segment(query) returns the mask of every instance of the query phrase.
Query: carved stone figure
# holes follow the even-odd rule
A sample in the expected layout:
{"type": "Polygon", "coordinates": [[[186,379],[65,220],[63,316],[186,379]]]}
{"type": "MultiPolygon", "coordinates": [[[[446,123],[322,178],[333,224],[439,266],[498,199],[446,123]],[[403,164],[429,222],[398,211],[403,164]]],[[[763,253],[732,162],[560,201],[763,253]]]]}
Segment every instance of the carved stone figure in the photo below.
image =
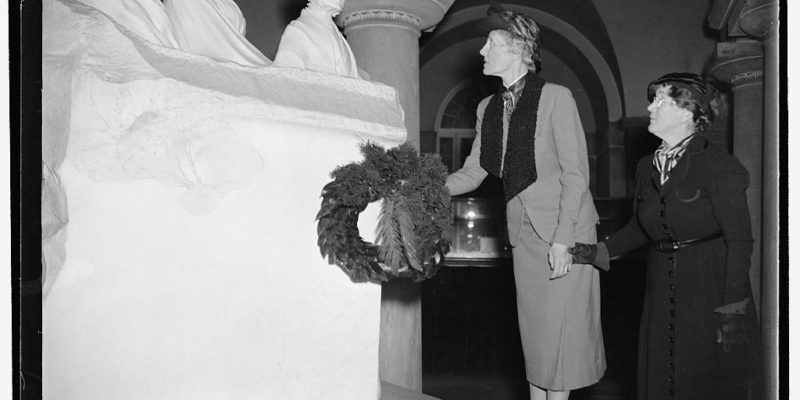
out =
{"type": "Polygon", "coordinates": [[[233,0],[165,0],[162,4],[161,0],[80,0],[84,3],[101,11],[126,29],[153,44],[213,58],[220,61],[231,61],[242,65],[258,67],[271,65],[271,61],[245,38],[245,20],[243,14],[233,0]]]}
{"type": "Polygon", "coordinates": [[[359,74],[354,55],[349,45],[334,23],[333,18],[340,13],[344,5],[345,0],[310,0],[297,19],[291,22],[284,31],[274,63],[275,66],[298,68],[357,78],[359,74]]]}
{"type": "Polygon", "coordinates": [[[118,24],[146,40],[157,45],[173,48],[178,48],[178,42],[175,36],[173,27],[168,17],[160,0],[130,0],[120,1],[98,0],[82,0],[80,1],[106,14],[118,24]]]}
{"type": "Polygon", "coordinates": [[[233,0],[164,0],[164,6],[167,14],[174,28],[176,38],[180,49],[187,52],[208,56],[220,60],[226,60],[249,66],[265,66],[271,64],[270,60],[265,56],[245,38],[245,20],[243,14],[233,0]]]}

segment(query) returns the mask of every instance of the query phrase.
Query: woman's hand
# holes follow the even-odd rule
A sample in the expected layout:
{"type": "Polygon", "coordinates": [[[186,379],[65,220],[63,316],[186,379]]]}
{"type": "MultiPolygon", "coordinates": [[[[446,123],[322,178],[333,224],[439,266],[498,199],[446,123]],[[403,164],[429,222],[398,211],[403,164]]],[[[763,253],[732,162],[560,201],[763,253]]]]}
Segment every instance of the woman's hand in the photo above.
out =
{"type": "Polygon", "coordinates": [[[572,254],[572,262],[575,264],[591,264],[605,271],[609,271],[610,267],[610,259],[607,247],[603,242],[596,244],[589,244],[576,242],[574,247],[569,248],[569,253],[572,254]]]}
{"type": "Polygon", "coordinates": [[[572,256],[568,250],[568,246],[560,243],[553,243],[548,253],[548,260],[552,271],[550,279],[556,279],[565,276],[571,268],[572,262],[572,256]]]}

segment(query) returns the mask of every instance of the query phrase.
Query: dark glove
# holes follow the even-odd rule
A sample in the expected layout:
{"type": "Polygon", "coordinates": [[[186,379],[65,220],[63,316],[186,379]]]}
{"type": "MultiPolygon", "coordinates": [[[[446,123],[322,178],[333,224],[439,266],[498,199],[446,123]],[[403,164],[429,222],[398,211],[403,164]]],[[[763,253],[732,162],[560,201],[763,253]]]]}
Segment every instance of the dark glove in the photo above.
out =
{"type": "Polygon", "coordinates": [[[594,244],[588,244],[576,242],[574,247],[569,248],[568,251],[573,255],[573,263],[582,264],[591,264],[605,271],[609,271],[610,267],[610,264],[608,251],[604,243],[594,244]]]}
{"type": "Polygon", "coordinates": [[[745,320],[745,315],[741,314],[723,313],[718,313],[718,327],[716,332],[717,338],[717,343],[721,344],[723,348],[723,351],[728,352],[736,345],[743,344],[747,339],[744,318],[745,320]]]}

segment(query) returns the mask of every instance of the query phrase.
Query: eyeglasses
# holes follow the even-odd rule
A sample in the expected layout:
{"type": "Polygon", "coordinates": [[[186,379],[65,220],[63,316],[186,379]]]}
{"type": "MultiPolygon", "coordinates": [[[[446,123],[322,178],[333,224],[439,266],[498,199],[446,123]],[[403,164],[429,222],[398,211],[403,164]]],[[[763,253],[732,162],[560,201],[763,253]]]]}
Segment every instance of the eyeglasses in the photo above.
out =
{"type": "Polygon", "coordinates": [[[669,104],[674,104],[675,102],[674,100],[666,96],[657,96],[653,98],[652,103],[653,104],[654,104],[656,108],[660,108],[666,101],[668,105],[669,104]]]}

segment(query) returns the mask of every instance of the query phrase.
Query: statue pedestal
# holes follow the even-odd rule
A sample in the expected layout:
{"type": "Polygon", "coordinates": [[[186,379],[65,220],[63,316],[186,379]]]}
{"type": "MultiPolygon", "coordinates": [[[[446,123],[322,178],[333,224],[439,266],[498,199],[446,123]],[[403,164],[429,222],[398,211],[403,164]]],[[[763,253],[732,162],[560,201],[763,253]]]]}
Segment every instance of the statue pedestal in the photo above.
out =
{"type": "MultiPolygon", "coordinates": [[[[60,202],[46,203],[65,217],[63,226],[43,244],[47,272],[43,305],[43,392],[46,399],[311,399],[376,400],[381,396],[378,370],[381,286],[373,283],[353,283],[339,267],[329,265],[318,253],[315,215],[320,207],[320,193],[334,167],[361,159],[357,143],[371,139],[389,148],[405,141],[405,132],[394,90],[382,85],[330,75],[278,68],[247,68],[152,45],[127,34],[100,13],[72,1],[47,2],[42,23],[52,27],[43,38],[45,164],[55,173],[42,183],[60,202]]],[[[377,222],[377,208],[368,208],[360,217],[361,234],[368,238],[377,222]]]]}

